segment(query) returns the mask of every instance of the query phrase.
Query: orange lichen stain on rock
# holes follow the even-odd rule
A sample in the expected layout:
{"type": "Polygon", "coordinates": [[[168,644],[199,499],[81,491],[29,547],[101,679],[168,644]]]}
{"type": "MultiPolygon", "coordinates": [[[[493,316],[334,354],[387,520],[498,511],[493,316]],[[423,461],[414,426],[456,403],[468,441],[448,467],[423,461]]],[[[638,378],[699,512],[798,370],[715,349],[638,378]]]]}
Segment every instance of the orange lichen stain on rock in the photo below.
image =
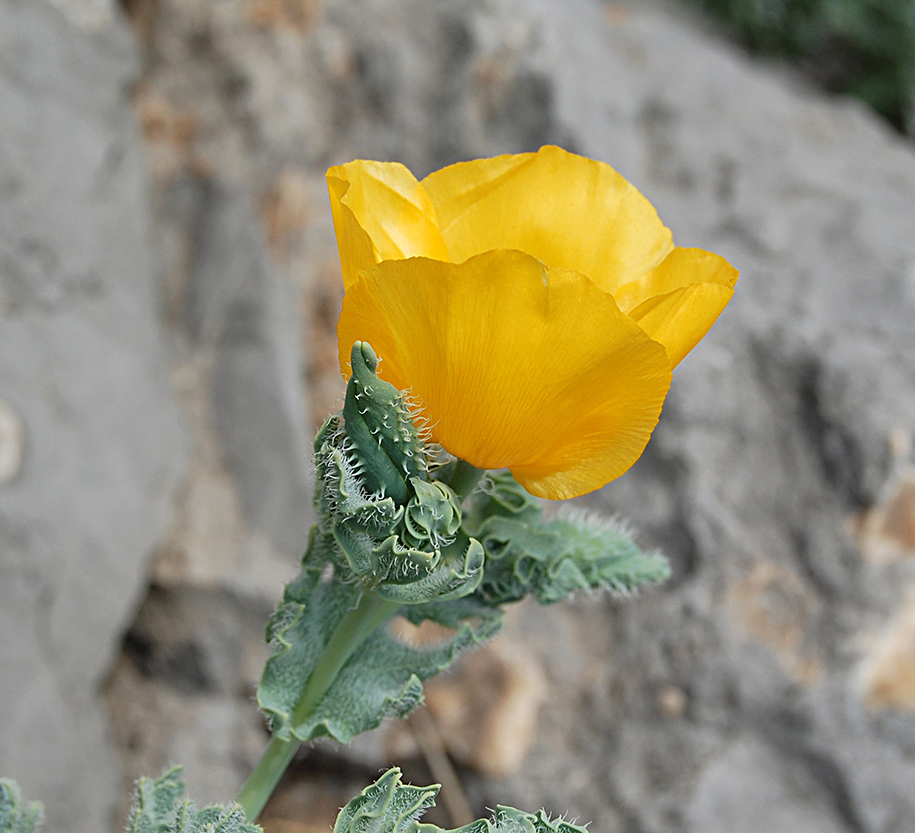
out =
{"type": "Polygon", "coordinates": [[[881,528],[881,533],[887,538],[895,542],[901,547],[915,554],[915,480],[909,480],[900,484],[897,492],[886,511],[881,528]]]}
{"type": "Polygon", "coordinates": [[[812,619],[814,601],[795,572],[784,566],[768,560],[759,560],[754,564],[749,573],[731,588],[729,603],[733,617],[748,635],[771,648],[791,676],[803,685],[813,685],[822,677],[823,669],[819,660],[809,655],[805,649],[806,633],[812,619]]]}
{"type": "Polygon", "coordinates": [[[340,374],[336,327],[343,299],[343,287],[340,278],[340,267],[336,252],[331,251],[316,267],[311,274],[311,283],[307,291],[302,294],[302,316],[306,324],[307,342],[303,346],[303,360],[307,369],[307,376],[310,395],[312,425],[315,431],[322,425],[328,414],[341,409],[347,383],[340,374]]]}
{"type": "Polygon", "coordinates": [[[288,28],[303,32],[307,31],[315,18],[320,7],[320,0],[249,0],[245,10],[245,18],[249,24],[262,28],[288,28]]]}
{"type": "Polygon", "coordinates": [[[134,102],[147,150],[150,169],[154,177],[159,180],[169,180],[185,170],[194,171],[199,162],[194,155],[194,143],[199,131],[199,121],[197,113],[192,109],[178,106],[146,85],[140,85],[134,94],[134,102]]]}
{"type": "Polygon", "coordinates": [[[688,705],[688,699],[686,694],[682,688],[674,685],[664,685],[658,693],[657,698],[658,709],[661,715],[666,718],[679,718],[683,716],[688,705]]]}
{"type": "Polygon", "coordinates": [[[854,525],[854,533],[863,556],[873,563],[889,563],[915,556],[915,470],[907,469],[898,476],[888,490],[887,497],[878,505],[865,512],[854,525]]]}
{"type": "Polygon", "coordinates": [[[413,646],[427,646],[442,643],[454,636],[454,630],[430,620],[425,620],[417,626],[403,618],[397,618],[390,625],[391,633],[400,641],[413,646]]]}
{"type": "Polygon", "coordinates": [[[308,179],[304,173],[293,169],[287,169],[275,180],[262,200],[262,215],[266,238],[272,255],[282,264],[287,263],[296,245],[312,214],[308,179]]]}
{"type": "Polygon", "coordinates": [[[862,667],[862,676],[865,700],[871,709],[895,708],[915,712],[915,597],[910,597],[883,634],[876,639],[868,652],[862,667]]]}
{"type": "Polygon", "coordinates": [[[164,98],[156,94],[141,91],[136,94],[144,137],[150,141],[167,141],[182,147],[189,145],[195,136],[197,123],[195,115],[190,111],[177,108],[164,98]]]}
{"type": "Polygon", "coordinates": [[[341,806],[354,795],[353,787],[340,779],[312,772],[299,772],[293,771],[285,778],[269,801],[258,821],[265,833],[329,833],[341,806]]]}
{"type": "Polygon", "coordinates": [[[611,2],[606,5],[605,10],[606,21],[612,26],[617,26],[626,22],[630,14],[630,11],[625,3],[617,2],[611,2]]]}

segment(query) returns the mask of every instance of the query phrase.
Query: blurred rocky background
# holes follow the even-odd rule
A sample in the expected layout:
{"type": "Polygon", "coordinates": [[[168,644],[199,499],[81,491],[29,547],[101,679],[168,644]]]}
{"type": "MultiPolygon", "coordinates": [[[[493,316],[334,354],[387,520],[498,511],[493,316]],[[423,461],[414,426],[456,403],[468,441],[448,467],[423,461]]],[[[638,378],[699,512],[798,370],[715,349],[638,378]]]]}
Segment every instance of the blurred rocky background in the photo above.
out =
{"type": "Polygon", "coordinates": [[[341,395],[334,332],[342,291],[323,177],[326,166],[358,157],[400,160],[420,176],[456,160],[555,144],[612,163],[652,200],[680,243],[719,251],[743,271],[734,300],[711,334],[678,369],[662,421],[643,459],[622,479],[578,503],[626,518],[673,561],[674,579],[635,601],[593,597],[547,609],[522,605],[495,642],[429,688],[429,709],[361,739],[349,750],[322,743],[303,753],[265,814],[269,833],[328,830],[337,808],[391,762],[416,782],[448,781],[436,821],[455,826],[499,803],[568,814],[598,833],[898,833],[915,829],[915,160],[912,144],[858,103],[817,92],[789,68],[753,61],[683,10],[643,0],[125,0],[0,0],[0,770],[49,807],[50,829],[81,833],[121,829],[131,780],[181,762],[197,802],[232,800],[267,740],[251,698],[266,654],[262,628],[304,545],[310,521],[310,436],[341,395]]]}

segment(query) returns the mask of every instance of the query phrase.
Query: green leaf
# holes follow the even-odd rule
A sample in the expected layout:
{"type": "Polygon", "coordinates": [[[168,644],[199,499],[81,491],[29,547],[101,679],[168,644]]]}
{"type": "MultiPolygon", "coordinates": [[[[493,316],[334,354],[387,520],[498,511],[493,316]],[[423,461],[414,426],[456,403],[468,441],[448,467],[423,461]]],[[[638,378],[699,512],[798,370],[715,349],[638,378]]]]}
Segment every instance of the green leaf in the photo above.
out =
{"type": "Polygon", "coordinates": [[[464,527],[468,534],[478,537],[479,527],[484,521],[493,516],[510,518],[514,520],[532,523],[539,522],[542,516],[542,509],[540,501],[526,492],[508,471],[493,471],[487,473],[479,488],[472,494],[464,513],[464,527]]]}
{"type": "Polygon", "coordinates": [[[313,574],[287,586],[284,598],[267,629],[274,651],[265,668],[258,692],[258,704],[269,717],[274,734],[281,738],[294,737],[304,742],[324,735],[346,743],[360,733],[376,727],[387,715],[405,716],[422,702],[422,682],[448,668],[460,653],[490,637],[502,621],[498,612],[480,605],[454,608],[461,613],[450,616],[442,611],[447,601],[428,608],[405,606],[401,612],[412,611],[411,621],[448,619],[455,632],[450,639],[433,646],[411,646],[395,638],[386,626],[375,629],[350,656],[310,715],[301,724],[293,726],[292,714],[322,654],[347,612],[355,606],[362,591],[358,584],[345,584],[331,577],[315,584],[313,574]]]}
{"type": "Polygon", "coordinates": [[[133,804],[126,829],[127,833],[262,833],[262,828],[248,821],[243,809],[237,804],[226,806],[210,806],[200,809],[184,797],[185,785],[181,777],[183,771],[181,767],[175,767],[156,779],[141,777],[136,784],[133,804]]]}
{"type": "Polygon", "coordinates": [[[465,526],[482,543],[486,556],[484,574],[475,596],[486,604],[499,605],[519,600],[530,593],[544,604],[554,603],[580,590],[606,590],[625,595],[645,584],[665,580],[669,575],[669,565],[662,555],[642,552],[622,524],[581,515],[550,522],[542,522],[539,504],[520,487],[508,473],[490,474],[484,488],[475,498],[465,518],[465,526]]]}
{"type": "Polygon", "coordinates": [[[498,806],[492,820],[478,820],[450,831],[419,821],[423,813],[434,805],[439,789],[438,785],[423,788],[402,784],[400,770],[395,768],[388,771],[342,809],[336,821],[333,833],[587,833],[586,829],[562,820],[551,820],[543,810],[531,814],[510,807],[498,806]]]}
{"type": "Polygon", "coordinates": [[[44,819],[43,805],[39,802],[25,802],[21,799],[17,784],[13,781],[5,779],[0,779],[0,833],[34,833],[42,826],[44,819]]]}
{"type": "Polygon", "coordinates": [[[558,520],[550,523],[528,524],[503,518],[490,518],[481,528],[482,542],[488,556],[483,580],[477,592],[487,603],[500,604],[517,600],[530,593],[544,604],[554,603],[580,590],[606,590],[623,595],[630,594],[644,584],[665,580],[669,575],[669,565],[662,555],[642,553],[625,529],[610,522],[579,520],[558,520]]]}
{"type": "Polygon", "coordinates": [[[438,785],[422,788],[401,784],[401,771],[395,768],[388,771],[341,810],[334,825],[334,833],[408,833],[413,827],[416,820],[428,809],[433,806],[440,788],[438,785]]]}

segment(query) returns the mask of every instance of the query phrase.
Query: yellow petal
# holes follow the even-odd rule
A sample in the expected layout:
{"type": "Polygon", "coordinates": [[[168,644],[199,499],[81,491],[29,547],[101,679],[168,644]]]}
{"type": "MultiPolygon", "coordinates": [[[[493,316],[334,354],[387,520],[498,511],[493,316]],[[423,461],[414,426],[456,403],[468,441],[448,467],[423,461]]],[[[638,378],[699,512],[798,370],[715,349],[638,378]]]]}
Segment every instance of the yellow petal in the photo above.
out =
{"type": "Polygon", "coordinates": [[[491,249],[506,248],[521,250],[552,266],[572,269],[590,277],[599,287],[610,293],[657,266],[673,248],[671,233],[660,220],[652,205],[629,183],[609,166],[547,145],[538,152],[459,163],[429,175],[421,182],[434,205],[438,223],[454,263],[491,249]]]}
{"type": "Polygon", "coordinates": [[[448,260],[448,250],[435,222],[434,208],[424,190],[406,167],[400,164],[359,160],[327,170],[327,180],[345,287],[354,283],[359,270],[382,260],[423,256],[448,260]]]}
{"type": "Polygon", "coordinates": [[[727,261],[715,254],[699,249],[676,248],[659,266],[646,276],[621,288],[615,295],[620,306],[655,340],[666,346],[672,367],[676,366],[704,336],[732,297],[739,273],[727,261]]]}
{"type": "Polygon", "coordinates": [[[613,293],[621,309],[628,313],[647,300],[697,283],[713,283],[733,289],[739,274],[725,259],[713,253],[697,248],[685,248],[677,247],[655,268],[645,275],[628,283],[613,293]]]}
{"type": "Polygon", "coordinates": [[[499,250],[485,253],[458,265],[421,258],[383,262],[367,269],[347,291],[338,328],[341,368],[346,376],[350,346],[357,340],[368,341],[381,359],[381,377],[419,398],[432,425],[433,436],[446,450],[480,468],[508,468],[531,493],[555,499],[575,496],[596,489],[625,472],[638,459],[656,423],[671,379],[665,347],[651,339],[603,292],[584,276],[562,268],[550,268],[522,252],[499,250]]]}

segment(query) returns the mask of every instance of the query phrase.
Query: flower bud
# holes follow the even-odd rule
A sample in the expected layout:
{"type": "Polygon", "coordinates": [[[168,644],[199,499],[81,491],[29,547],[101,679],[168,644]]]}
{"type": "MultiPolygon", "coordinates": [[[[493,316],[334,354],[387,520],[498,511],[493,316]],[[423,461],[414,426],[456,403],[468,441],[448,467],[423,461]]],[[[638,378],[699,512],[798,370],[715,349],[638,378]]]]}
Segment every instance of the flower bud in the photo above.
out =
{"type": "Polygon", "coordinates": [[[438,481],[427,482],[415,477],[410,480],[414,493],[407,505],[404,517],[405,537],[416,546],[423,549],[438,550],[452,542],[461,525],[461,512],[454,493],[449,487],[438,481]]]}

